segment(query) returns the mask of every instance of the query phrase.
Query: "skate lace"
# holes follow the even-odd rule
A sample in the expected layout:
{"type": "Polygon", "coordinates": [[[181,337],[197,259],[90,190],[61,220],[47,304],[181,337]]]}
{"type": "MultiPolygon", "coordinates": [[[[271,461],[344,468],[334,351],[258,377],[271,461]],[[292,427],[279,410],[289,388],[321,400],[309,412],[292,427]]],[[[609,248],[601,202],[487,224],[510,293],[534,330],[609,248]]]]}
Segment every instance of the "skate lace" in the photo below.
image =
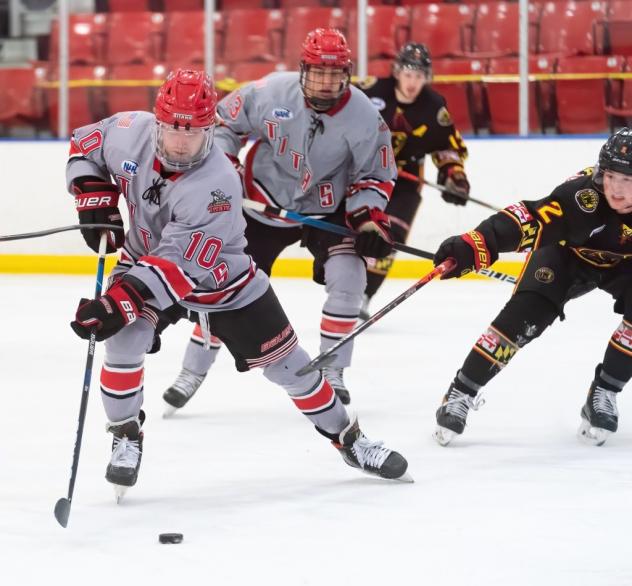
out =
{"type": "Polygon", "coordinates": [[[464,419],[466,418],[470,408],[473,410],[477,410],[484,405],[485,401],[481,394],[474,397],[452,388],[445,404],[446,413],[464,419]]]}
{"type": "Polygon", "coordinates": [[[182,394],[188,397],[191,397],[199,387],[205,378],[204,376],[197,375],[187,370],[183,369],[177,377],[172,387],[182,394]]]}
{"type": "Polygon", "coordinates": [[[388,448],[383,447],[383,441],[372,441],[363,435],[354,442],[353,446],[355,454],[361,466],[364,468],[368,466],[375,469],[380,469],[384,462],[391,452],[388,448]]]}
{"type": "Polygon", "coordinates": [[[343,378],[343,368],[333,368],[329,367],[322,369],[322,374],[334,388],[339,388],[346,389],[345,384],[343,378]]]}
{"type": "Polygon", "coordinates": [[[616,401],[616,393],[597,386],[594,391],[592,400],[594,411],[602,413],[612,416],[618,416],[618,411],[616,401]]]}
{"type": "Polygon", "coordinates": [[[138,462],[140,455],[139,440],[131,440],[126,436],[119,438],[114,435],[114,449],[112,453],[111,462],[113,466],[129,468],[135,468],[138,462]]]}

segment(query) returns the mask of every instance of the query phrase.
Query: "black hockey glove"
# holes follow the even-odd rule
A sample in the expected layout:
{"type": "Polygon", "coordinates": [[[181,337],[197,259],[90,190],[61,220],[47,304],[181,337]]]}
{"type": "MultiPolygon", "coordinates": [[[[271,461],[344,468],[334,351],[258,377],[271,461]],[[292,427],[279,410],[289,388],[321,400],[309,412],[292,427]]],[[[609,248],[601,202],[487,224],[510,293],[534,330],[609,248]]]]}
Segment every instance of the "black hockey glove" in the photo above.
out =
{"type": "Polygon", "coordinates": [[[83,339],[89,339],[92,328],[97,328],[96,340],[101,341],[111,337],[124,327],[134,322],[138,317],[145,303],[144,298],[134,285],[124,278],[115,282],[106,294],[94,300],[81,299],[76,313],[75,320],[70,325],[74,332],[83,339]]]}
{"type": "Polygon", "coordinates": [[[388,216],[381,210],[377,208],[370,208],[364,206],[354,211],[346,213],[346,222],[354,231],[358,232],[355,241],[355,250],[361,256],[380,259],[389,255],[393,248],[392,244],[393,240],[390,229],[390,222],[388,216]]]}
{"type": "MultiPolygon", "coordinates": [[[[123,222],[118,207],[119,192],[117,186],[113,184],[96,177],[82,177],[72,182],[72,191],[75,196],[75,202],[80,224],[113,224],[123,228],[123,222]]],[[[122,229],[107,232],[107,244],[106,253],[113,253],[124,244],[125,235],[122,229]]],[[[101,232],[99,229],[80,229],[86,243],[93,251],[98,252],[101,232]]]]}
{"type": "Polygon", "coordinates": [[[483,268],[487,268],[497,260],[497,254],[489,250],[484,237],[482,233],[473,229],[472,231],[458,236],[453,236],[445,240],[440,246],[434,256],[434,265],[436,266],[449,258],[453,259],[457,265],[449,272],[444,274],[441,278],[445,279],[463,276],[472,271],[477,271],[483,268]]]}
{"type": "Polygon", "coordinates": [[[438,183],[453,193],[442,192],[442,197],[447,203],[451,203],[455,205],[466,205],[469,196],[470,186],[467,177],[462,166],[457,164],[449,164],[440,168],[438,172],[438,183]]]}

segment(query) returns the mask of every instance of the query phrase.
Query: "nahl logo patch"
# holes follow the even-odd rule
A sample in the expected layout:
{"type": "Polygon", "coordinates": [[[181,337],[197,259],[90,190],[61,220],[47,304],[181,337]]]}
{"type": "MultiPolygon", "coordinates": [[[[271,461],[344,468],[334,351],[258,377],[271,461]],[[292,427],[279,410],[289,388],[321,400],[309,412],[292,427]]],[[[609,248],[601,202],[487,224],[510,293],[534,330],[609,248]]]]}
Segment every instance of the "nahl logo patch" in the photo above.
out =
{"type": "Polygon", "coordinates": [[[282,120],[291,120],[293,117],[293,113],[289,109],[282,107],[278,107],[273,109],[273,115],[275,119],[282,120]]]}
{"type": "Polygon", "coordinates": [[[230,199],[232,199],[231,196],[226,196],[220,189],[211,192],[212,201],[207,207],[208,213],[215,213],[229,211],[231,207],[230,199]]]}
{"type": "Polygon", "coordinates": [[[583,189],[575,193],[575,198],[578,205],[582,211],[589,213],[593,213],[597,208],[599,201],[599,197],[596,191],[592,189],[583,189]]]}
{"type": "Polygon", "coordinates": [[[138,162],[131,160],[124,160],[121,165],[122,170],[126,173],[133,176],[137,174],[138,169],[139,165],[138,162]]]}

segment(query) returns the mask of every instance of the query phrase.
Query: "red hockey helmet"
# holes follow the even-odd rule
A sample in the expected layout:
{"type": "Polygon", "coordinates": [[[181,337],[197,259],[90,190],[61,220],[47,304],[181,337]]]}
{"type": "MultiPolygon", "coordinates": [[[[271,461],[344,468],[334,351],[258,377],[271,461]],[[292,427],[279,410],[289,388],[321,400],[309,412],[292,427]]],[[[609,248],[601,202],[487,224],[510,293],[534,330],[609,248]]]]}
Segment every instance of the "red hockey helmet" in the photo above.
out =
{"type": "Polygon", "coordinates": [[[160,88],[156,99],[154,111],[156,118],[155,144],[157,157],[166,169],[172,171],[183,171],[189,169],[203,161],[211,150],[216,113],[217,97],[211,77],[202,71],[179,69],[170,74],[160,88]]]}
{"type": "Polygon", "coordinates": [[[332,67],[351,67],[351,62],[350,58],[351,53],[344,35],[339,30],[330,28],[318,28],[309,32],[302,46],[301,61],[302,64],[327,66],[332,67]]]}
{"type": "Polygon", "coordinates": [[[170,73],[166,80],[160,88],[156,99],[154,112],[158,121],[175,126],[206,127],[215,123],[217,97],[211,77],[202,71],[180,69],[170,73]]]}
{"type": "Polygon", "coordinates": [[[335,105],[340,99],[349,86],[351,76],[352,64],[350,58],[351,53],[345,37],[339,30],[330,28],[318,28],[309,32],[303,44],[300,65],[301,76],[300,81],[304,97],[311,107],[318,111],[326,111],[335,105]]]}

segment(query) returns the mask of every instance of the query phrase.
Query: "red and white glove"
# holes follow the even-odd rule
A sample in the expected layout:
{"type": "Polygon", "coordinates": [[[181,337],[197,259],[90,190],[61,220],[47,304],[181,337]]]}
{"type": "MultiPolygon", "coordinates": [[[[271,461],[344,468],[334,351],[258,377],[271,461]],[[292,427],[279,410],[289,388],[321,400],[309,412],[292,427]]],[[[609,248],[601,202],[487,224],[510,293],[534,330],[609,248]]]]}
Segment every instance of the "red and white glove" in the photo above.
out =
{"type": "MultiPolygon", "coordinates": [[[[111,224],[120,226],[121,230],[108,231],[106,252],[111,253],[123,246],[125,238],[123,229],[123,223],[118,206],[119,191],[116,185],[95,177],[81,177],[72,182],[72,191],[75,197],[75,202],[80,224],[111,224]]],[[[80,229],[81,233],[88,246],[94,251],[98,253],[101,233],[101,229],[80,229]]]]}
{"type": "Polygon", "coordinates": [[[346,221],[349,227],[358,233],[355,240],[355,250],[361,256],[380,259],[389,255],[393,248],[393,240],[389,218],[383,211],[378,208],[370,208],[364,206],[346,214],[346,221]]]}
{"type": "Polygon", "coordinates": [[[97,328],[96,340],[101,341],[114,335],[124,327],[134,322],[138,317],[145,304],[145,300],[134,285],[124,278],[115,282],[106,294],[94,300],[81,299],[74,321],[70,325],[74,332],[83,339],[89,339],[92,328],[97,328]]]}

